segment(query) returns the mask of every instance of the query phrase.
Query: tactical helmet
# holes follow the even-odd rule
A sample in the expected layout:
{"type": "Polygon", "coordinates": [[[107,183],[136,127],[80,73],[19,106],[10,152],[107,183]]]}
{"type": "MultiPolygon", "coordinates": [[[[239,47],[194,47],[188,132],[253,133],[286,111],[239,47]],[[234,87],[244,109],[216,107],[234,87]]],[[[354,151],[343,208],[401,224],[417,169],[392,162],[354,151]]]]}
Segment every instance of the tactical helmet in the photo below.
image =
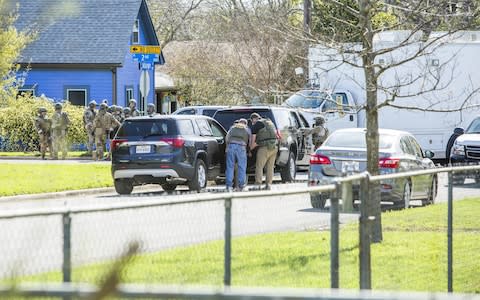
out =
{"type": "Polygon", "coordinates": [[[115,111],[120,112],[124,111],[123,110],[121,106],[116,105],[115,107],[115,111]]]}
{"type": "Polygon", "coordinates": [[[38,113],[48,112],[46,111],[48,110],[44,107],[39,107],[38,109],[38,113]]]}
{"type": "Polygon", "coordinates": [[[93,105],[94,106],[98,105],[97,104],[95,100],[91,100],[93,101],[90,101],[88,105],[91,106],[93,105]]]}
{"type": "Polygon", "coordinates": [[[323,116],[316,116],[314,119],[315,123],[318,124],[324,124],[325,122],[325,120],[323,116]]]}
{"type": "Polygon", "coordinates": [[[124,109],[123,107],[123,112],[126,113],[130,114],[131,111],[130,108],[126,107],[124,109]]]}
{"type": "Polygon", "coordinates": [[[150,108],[150,107],[155,108],[155,105],[152,103],[148,103],[147,107],[150,108]]]}
{"type": "Polygon", "coordinates": [[[54,110],[62,109],[62,104],[60,103],[56,103],[54,107],[56,109],[54,110]]]}
{"type": "Polygon", "coordinates": [[[108,106],[106,103],[102,102],[100,105],[100,109],[105,110],[109,107],[108,106]]]}
{"type": "Polygon", "coordinates": [[[102,102],[103,103],[107,104],[108,106],[108,100],[107,99],[103,99],[102,102]]]}
{"type": "Polygon", "coordinates": [[[132,99],[129,100],[129,104],[134,103],[136,106],[137,102],[136,100],[132,98],[132,99]]]}

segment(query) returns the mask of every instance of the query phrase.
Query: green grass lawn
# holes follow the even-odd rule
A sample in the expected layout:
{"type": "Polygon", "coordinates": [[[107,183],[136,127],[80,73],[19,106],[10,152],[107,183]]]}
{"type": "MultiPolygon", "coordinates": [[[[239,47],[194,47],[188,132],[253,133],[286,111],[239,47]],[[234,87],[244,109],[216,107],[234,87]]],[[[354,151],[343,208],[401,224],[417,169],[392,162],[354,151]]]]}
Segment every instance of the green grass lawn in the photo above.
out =
{"type": "MultiPolygon", "coordinates": [[[[446,203],[432,206],[385,213],[382,215],[384,228],[384,239],[382,243],[372,245],[372,284],[374,289],[385,290],[447,291],[447,237],[446,228],[447,208],[446,203]]],[[[330,248],[328,231],[306,231],[300,232],[272,233],[232,239],[232,285],[237,286],[301,287],[306,288],[330,288],[330,248]]],[[[223,281],[223,240],[155,253],[138,255],[127,266],[121,273],[124,282],[131,283],[208,285],[221,286],[223,281]]],[[[480,199],[469,199],[454,202],[454,292],[480,293],[480,204],[480,199]]],[[[354,224],[343,226],[340,235],[340,288],[359,289],[358,244],[358,227],[354,224]]],[[[74,281],[101,282],[103,274],[110,269],[110,263],[105,263],[75,268],[73,274],[74,281]]],[[[61,281],[60,273],[49,273],[29,278],[28,280],[61,281]]]]}
{"type": "Polygon", "coordinates": [[[104,164],[31,164],[24,163],[18,164],[4,163],[0,163],[0,196],[9,196],[23,194],[29,194],[93,188],[114,186],[110,173],[110,165],[104,164]]]}
{"type": "MultiPolygon", "coordinates": [[[[0,150],[0,157],[40,157],[40,152],[37,151],[33,152],[1,152],[0,150]]],[[[75,158],[80,157],[90,157],[86,151],[71,151],[70,153],[69,151],[67,157],[75,158]]],[[[49,158],[51,153],[47,153],[47,158],[49,158]]]]}

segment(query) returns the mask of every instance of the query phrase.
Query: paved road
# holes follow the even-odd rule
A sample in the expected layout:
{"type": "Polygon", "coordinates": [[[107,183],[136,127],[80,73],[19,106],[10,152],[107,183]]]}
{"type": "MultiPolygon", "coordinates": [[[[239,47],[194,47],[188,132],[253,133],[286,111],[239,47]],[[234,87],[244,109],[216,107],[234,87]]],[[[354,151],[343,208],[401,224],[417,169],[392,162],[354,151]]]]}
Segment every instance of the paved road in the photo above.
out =
{"type": "MultiPolygon", "coordinates": [[[[74,214],[72,224],[72,255],[74,265],[78,265],[115,258],[124,250],[127,243],[134,240],[141,242],[143,251],[150,252],[173,247],[223,239],[224,230],[224,201],[215,201],[192,204],[182,204],[178,205],[93,213],[74,214]]],[[[60,216],[23,218],[11,220],[0,220],[0,258],[0,276],[35,273],[61,268],[62,254],[62,224],[60,216]]],[[[312,209],[309,202],[309,194],[300,194],[293,196],[269,196],[267,191],[265,197],[235,200],[232,207],[233,235],[238,236],[269,232],[328,228],[330,216],[328,212],[312,209]]],[[[0,211],[37,208],[53,209],[66,206],[71,208],[109,204],[138,203],[153,201],[168,202],[176,200],[195,199],[198,195],[184,192],[174,195],[166,195],[157,187],[137,190],[133,195],[121,197],[113,193],[62,198],[51,200],[41,200],[0,203],[0,211]]],[[[479,186],[470,183],[460,188],[455,188],[454,193],[456,199],[479,195],[479,186]]],[[[445,176],[440,176],[438,202],[446,201],[447,196],[445,176]]],[[[288,184],[278,184],[273,186],[274,191],[305,186],[305,182],[288,184]]],[[[341,214],[341,223],[357,220],[358,214],[341,214]]]]}

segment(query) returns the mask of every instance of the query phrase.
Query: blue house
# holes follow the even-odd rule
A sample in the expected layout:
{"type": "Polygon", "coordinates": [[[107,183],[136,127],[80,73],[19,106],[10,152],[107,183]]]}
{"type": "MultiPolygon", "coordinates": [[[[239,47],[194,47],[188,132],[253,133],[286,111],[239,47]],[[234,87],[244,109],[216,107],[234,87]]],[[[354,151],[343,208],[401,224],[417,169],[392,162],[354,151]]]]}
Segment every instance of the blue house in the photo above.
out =
{"type": "MultiPolygon", "coordinates": [[[[146,0],[15,0],[19,6],[18,13],[19,17],[15,24],[17,29],[32,28],[38,32],[37,39],[22,52],[18,63],[22,66],[17,75],[23,83],[20,90],[30,92],[38,96],[42,94],[57,101],[67,100],[76,105],[85,106],[92,100],[99,102],[106,98],[110,104],[126,106],[130,98],[137,99],[137,107],[141,110],[145,110],[147,103],[156,103],[154,90],[155,84],[154,67],[145,71],[149,77],[140,85],[141,70],[149,67],[134,60],[130,51],[131,45],[159,45],[147,5],[146,0]],[[148,90],[147,97],[142,97],[141,90],[148,90]]],[[[159,63],[164,64],[163,54],[159,54],[159,63]]]]}

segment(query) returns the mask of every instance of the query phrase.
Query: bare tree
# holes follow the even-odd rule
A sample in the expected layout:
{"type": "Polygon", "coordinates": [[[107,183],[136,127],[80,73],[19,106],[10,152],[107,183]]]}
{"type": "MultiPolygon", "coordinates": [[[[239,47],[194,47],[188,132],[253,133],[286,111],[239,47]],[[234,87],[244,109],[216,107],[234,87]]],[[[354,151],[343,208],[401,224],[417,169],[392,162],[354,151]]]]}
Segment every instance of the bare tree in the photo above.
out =
{"type": "MultiPolygon", "coordinates": [[[[432,70],[427,63],[437,49],[455,37],[460,30],[471,28],[478,15],[478,9],[471,3],[462,3],[462,10],[448,1],[436,1],[420,0],[398,1],[360,0],[354,3],[342,0],[330,0],[325,2],[335,6],[337,10],[341,10],[343,16],[348,15],[348,19],[331,16],[337,24],[341,24],[349,29],[342,33],[342,39],[338,40],[338,35],[312,34],[311,41],[323,45],[329,54],[324,56],[326,60],[330,60],[330,70],[343,67],[343,76],[348,77],[357,70],[361,70],[363,80],[359,81],[358,78],[351,78],[352,83],[362,87],[365,100],[362,109],[366,111],[367,169],[370,174],[376,175],[379,171],[378,163],[379,159],[379,109],[388,107],[423,110],[435,110],[434,102],[416,103],[408,103],[408,99],[437,91],[445,88],[454,74],[450,71],[441,72],[443,64],[432,70]],[[379,39],[386,30],[407,30],[396,36],[396,40],[389,43],[381,43],[379,39]],[[395,76],[399,70],[407,67],[413,70],[408,76],[395,76]],[[437,28],[443,31],[433,36],[429,33],[437,28]],[[388,21],[378,21],[378,16],[385,17],[388,21]],[[424,58],[425,64],[413,66],[424,58]],[[354,44],[343,41],[359,41],[354,44]],[[346,31],[350,36],[345,36],[346,31]]],[[[380,242],[382,238],[380,200],[379,187],[372,187],[369,192],[368,210],[375,216],[373,235],[373,242],[380,242]]],[[[465,107],[468,100],[478,89],[473,88],[465,94],[465,98],[460,107],[465,107]]],[[[449,107],[438,111],[450,111],[457,108],[449,107]]],[[[454,52],[450,59],[454,59],[454,52]]],[[[444,62],[445,66],[449,61],[444,62]]]]}

